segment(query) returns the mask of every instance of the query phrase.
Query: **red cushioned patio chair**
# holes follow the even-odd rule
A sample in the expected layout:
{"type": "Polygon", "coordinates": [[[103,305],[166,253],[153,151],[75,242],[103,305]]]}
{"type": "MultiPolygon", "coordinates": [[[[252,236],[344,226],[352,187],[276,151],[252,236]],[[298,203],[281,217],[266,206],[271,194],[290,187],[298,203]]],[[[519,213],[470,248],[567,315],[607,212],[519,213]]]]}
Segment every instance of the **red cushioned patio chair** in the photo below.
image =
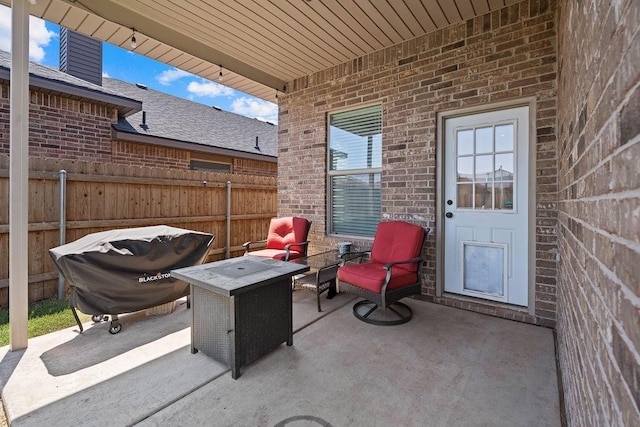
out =
{"type": "Polygon", "coordinates": [[[412,309],[405,304],[398,302],[401,298],[421,292],[421,277],[424,245],[430,229],[400,221],[379,222],[370,254],[368,262],[343,265],[337,271],[338,291],[353,293],[365,298],[354,305],[353,310],[354,316],[365,322],[378,325],[395,325],[408,322],[412,316],[412,309]]]}
{"type": "Polygon", "coordinates": [[[307,237],[311,226],[311,222],[304,218],[296,217],[271,218],[267,239],[259,241],[247,242],[242,245],[245,249],[245,255],[257,256],[285,261],[287,261],[306,256],[307,252],[308,242],[307,237]],[[266,243],[266,248],[252,251],[250,249],[251,245],[257,243],[266,243]]]}

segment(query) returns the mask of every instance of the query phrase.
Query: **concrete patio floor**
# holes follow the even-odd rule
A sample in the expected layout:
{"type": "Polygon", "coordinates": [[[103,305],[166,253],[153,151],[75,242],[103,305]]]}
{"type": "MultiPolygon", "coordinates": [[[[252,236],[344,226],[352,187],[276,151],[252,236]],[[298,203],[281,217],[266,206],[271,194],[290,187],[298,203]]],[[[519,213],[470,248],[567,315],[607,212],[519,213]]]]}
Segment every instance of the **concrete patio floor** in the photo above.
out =
{"type": "Polygon", "coordinates": [[[372,326],[359,321],[350,313],[355,297],[343,293],[329,301],[322,297],[323,313],[317,313],[314,294],[298,290],[294,294],[294,346],[283,345],[241,370],[242,376],[234,381],[228,368],[201,353],[190,354],[190,317],[183,300],[171,314],[145,317],[142,312],[121,317],[122,333],[110,335],[107,323],[86,325],[81,335],[75,327],[30,340],[27,350],[9,352],[7,347],[0,348],[0,385],[7,416],[12,426],[72,425],[211,426],[434,426],[561,426],[553,334],[552,330],[410,299],[403,300],[414,309],[414,318],[407,324],[390,327],[372,326]]]}

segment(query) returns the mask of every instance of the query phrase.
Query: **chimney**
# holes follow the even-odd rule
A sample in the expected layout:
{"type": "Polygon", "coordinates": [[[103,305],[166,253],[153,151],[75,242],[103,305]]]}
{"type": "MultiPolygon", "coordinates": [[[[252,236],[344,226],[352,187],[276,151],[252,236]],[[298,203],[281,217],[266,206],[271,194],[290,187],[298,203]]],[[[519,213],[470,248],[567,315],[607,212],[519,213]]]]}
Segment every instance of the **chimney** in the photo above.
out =
{"type": "Polygon", "coordinates": [[[66,73],[95,84],[102,86],[102,41],[78,33],[61,26],[60,29],[60,70],[66,73]]]}

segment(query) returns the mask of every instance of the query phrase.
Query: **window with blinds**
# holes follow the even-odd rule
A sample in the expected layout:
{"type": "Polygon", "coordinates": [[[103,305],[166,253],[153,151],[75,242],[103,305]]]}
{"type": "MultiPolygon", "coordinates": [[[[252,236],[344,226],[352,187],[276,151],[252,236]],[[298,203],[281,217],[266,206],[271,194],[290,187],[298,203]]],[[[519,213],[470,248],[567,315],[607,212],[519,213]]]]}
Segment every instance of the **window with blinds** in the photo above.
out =
{"type": "Polygon", "coordinates": [[[382,109],[380,105],[375,105],[329,115],[328,143],[329,147],[328,160],[328,234],[374,237],[381,214],[381,203],[380,190],[382,147],[382,109]]]}

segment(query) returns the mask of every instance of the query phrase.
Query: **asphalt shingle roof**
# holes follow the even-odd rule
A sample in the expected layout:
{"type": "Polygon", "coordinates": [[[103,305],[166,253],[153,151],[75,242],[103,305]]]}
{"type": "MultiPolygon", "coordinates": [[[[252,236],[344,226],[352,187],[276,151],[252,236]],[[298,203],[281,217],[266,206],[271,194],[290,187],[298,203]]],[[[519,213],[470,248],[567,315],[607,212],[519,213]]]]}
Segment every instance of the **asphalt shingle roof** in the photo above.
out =
{"type": "MultiPolygon", "coordinates": [[[[121,113],[127,114],[140,108],[140,103],[123,94],[112,91],[106,88],[86,81],[61,71],[55,68],[31,62],[29,63],[30,84],[33,86],[68,94],[118,106],[121,113]]],[[[10,80],[11,58],[11,53],[0,50],[0,78],[10,80]]]]}
{"type": "MultiPolygon", "coordinates": [[[[120,106],[119,112],[131,115],[120,117],[114,128],[121,132],[183,142],[262,156],[277,157],[277,126],[230,112],[220,110],[198,103],[108,77],[103,77],[103,86],[96,85],[51,67],[31,62],[28,67],[31,77],[31,85],[100,101],[120,106]],[[142,125],[144,112],[147,125],[142,125]],[[259,149],[255,149],[257,136],[259,149]]],[[[9,79],[11,63],[11,54],[0,50],[0,78],[9,79]]]]}
{"type": "Polygon", "coordinates": [[[118,131],[141,135],[163,138],[267,156],[277,157],[277,126],[268,123],[204,105],[116,79],[104,77],[103,86],[113,92],[142,101],[143,110],[119,120],[115,127],[118,131]],[[255,149],[257,136],[259,149],[255,149]],[[143,125],[143,111],[145,115],[145,125],[143,125]]]}

